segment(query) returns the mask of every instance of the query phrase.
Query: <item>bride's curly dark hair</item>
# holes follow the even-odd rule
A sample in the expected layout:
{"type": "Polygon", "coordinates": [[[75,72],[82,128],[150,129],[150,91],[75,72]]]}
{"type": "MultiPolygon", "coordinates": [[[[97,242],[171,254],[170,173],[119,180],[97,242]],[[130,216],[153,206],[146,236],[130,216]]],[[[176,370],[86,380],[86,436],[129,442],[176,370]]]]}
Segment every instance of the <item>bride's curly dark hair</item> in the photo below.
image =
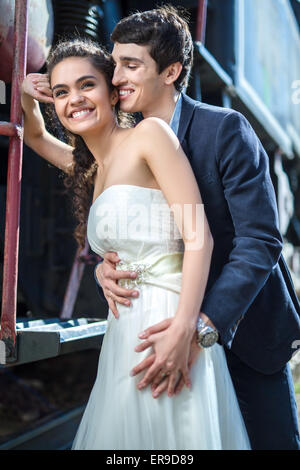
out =
{"type": "MultiPolygon", "coordinates": [[[[98,165],[94,157],[89,150],[84,141],[79,135],[74,134],[63,127],[64,136],[69,144],[74,148],[73,153],[73,164],[64,176],[64,184],[66,188],[72,190],[72,203],[75,217],[78,223],[74,231],[74,237],[79,247],[83,248],[85,245],[87,226],[87,219],[92,200],[93,191],[98,165]]],[[[51,51],[47,61],[47,72],[50,80],[53,68],[64,59],[71,57],[76,57],[87,58],[97,70],[101,72],[105,79],[108,87],[109,92],[113,91],[112,79],[114,70],[114,64],[110,54],[105,51],[102,47],[93,41],[83,38],[76,38],[78,39],[60,41],[51,51]]],[[[119,110],[117,104],[116,108],[116,118],[120,126],[129,128],[132,124],[132,118],[119,110]]],[[[58,119],[53,105],[47,105],[46,113],[51,122],[57,124],[58,119]]]]}

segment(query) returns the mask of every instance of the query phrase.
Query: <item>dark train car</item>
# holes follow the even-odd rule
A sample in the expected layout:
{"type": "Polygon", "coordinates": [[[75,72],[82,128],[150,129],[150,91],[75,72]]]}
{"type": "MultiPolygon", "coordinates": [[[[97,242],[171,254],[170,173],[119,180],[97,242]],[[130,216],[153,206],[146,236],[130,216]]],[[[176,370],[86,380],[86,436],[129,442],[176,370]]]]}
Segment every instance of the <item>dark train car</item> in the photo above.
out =
{"type": "MultiPolygon", "coordinates": [[[[9,154],[9,137],[1,131],[0,141],[0,247],[2,314],[16,316],[16,346],[0,341],[0,449],[68,449],[95,377],[101,339],[105,330],[106,305],[99,299],[93,273],[98,257],[86,246],[82,253],[78,252],[73,236],[75,221],[72,215],[71,201],[63,182],[63,174],[24,145],[21,161],[20,208],[14,202],[12,189],[8,192],[9,154]],[[19,211],[17,267],[1,277],[10,252],[5,244],[5,232],[11,212],[19,211]],[[15,299],[15,313],[7,304],[7,285],[15,299]],[[17,272],[16,293],[12,286],[17,272]]],[[[195,43],[195,61],[187,94],[210,104],[234,108],[246,115],[261,140],[270,158],[270,169],[277,196],[281,229],[285,242],[284,251],[293,276],[296,289],[300,293],[300,99],[300,3],[295,0],[198,0],[167,1],[178,8],[184,7],[190,16],[190,27],[195,43]]],[[[27,71],[45,72],[44,63],[51,46],[61,37],[88,36],[111,48],[109,37],[116,22],[131,12],[150,9],[167,2],[146,0],[44,0],[40,2],[28,0],[29,17],[27,71]]],[[[0,0],[2,14],[0,23],[0,121],[9,123],[13,94],[12,78],[13,58],[13,26],[14,0],[0,0]]],[[[57,124],[55,136],[64,138],[57,124]]]]}

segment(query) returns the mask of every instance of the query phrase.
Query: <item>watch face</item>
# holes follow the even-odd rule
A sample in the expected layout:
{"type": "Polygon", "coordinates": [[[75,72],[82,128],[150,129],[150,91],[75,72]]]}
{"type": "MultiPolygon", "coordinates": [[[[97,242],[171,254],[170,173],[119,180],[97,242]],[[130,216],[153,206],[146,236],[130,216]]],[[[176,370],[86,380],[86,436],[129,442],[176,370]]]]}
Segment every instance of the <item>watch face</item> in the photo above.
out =
{"type": "Polygon", "coordinates": [[[205,347],[209,347],[216,343],[216,342],[218,338],[218,334],[216,331],[212,331],[210,332],[206,332],[208,333],[204,334],[201,340],[201,346],[205,348],[205,347]]]}

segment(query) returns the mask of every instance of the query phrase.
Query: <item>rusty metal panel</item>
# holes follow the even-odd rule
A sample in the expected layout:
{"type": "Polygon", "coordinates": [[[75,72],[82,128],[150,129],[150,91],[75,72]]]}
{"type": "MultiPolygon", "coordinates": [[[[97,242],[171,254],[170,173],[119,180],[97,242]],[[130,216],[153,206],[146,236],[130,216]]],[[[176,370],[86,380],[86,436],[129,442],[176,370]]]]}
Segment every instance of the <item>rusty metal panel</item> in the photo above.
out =
{"type": "MultiPolygon", "coordinates": [[[[39,71],[45,62],[50,49],[53,37],[53,17],[52,4],[51,0],[28,0],[28,30],[27,45],[28,49],[27,64],[27,73],[35,72],[39,71]]],[[[14,55],[13,43],[14,35],[14,20],[15,0],[0,0],[0,9],[1,13],[0,20],[0,79],[8,83],[11,81],[14,55]]]]}

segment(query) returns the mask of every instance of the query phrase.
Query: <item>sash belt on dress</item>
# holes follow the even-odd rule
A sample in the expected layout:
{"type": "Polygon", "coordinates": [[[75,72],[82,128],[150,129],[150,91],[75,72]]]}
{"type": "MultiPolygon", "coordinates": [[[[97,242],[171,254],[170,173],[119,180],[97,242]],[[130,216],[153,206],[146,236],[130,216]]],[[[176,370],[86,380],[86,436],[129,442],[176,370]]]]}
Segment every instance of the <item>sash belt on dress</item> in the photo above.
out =
{"type": "Polygon", "coordinates": [[[173,292],[180,293],[181,286],[182,272],[183,252],[175,252],[154,256],[152,256],[134,261],[122,260],[116,265],[116,270],[135,271],[138,276],[134,279],[122,279],[117,282],[119,286],[131,289],[138,287],[142,284],[148,284],[174,291],[173,292]]]}

